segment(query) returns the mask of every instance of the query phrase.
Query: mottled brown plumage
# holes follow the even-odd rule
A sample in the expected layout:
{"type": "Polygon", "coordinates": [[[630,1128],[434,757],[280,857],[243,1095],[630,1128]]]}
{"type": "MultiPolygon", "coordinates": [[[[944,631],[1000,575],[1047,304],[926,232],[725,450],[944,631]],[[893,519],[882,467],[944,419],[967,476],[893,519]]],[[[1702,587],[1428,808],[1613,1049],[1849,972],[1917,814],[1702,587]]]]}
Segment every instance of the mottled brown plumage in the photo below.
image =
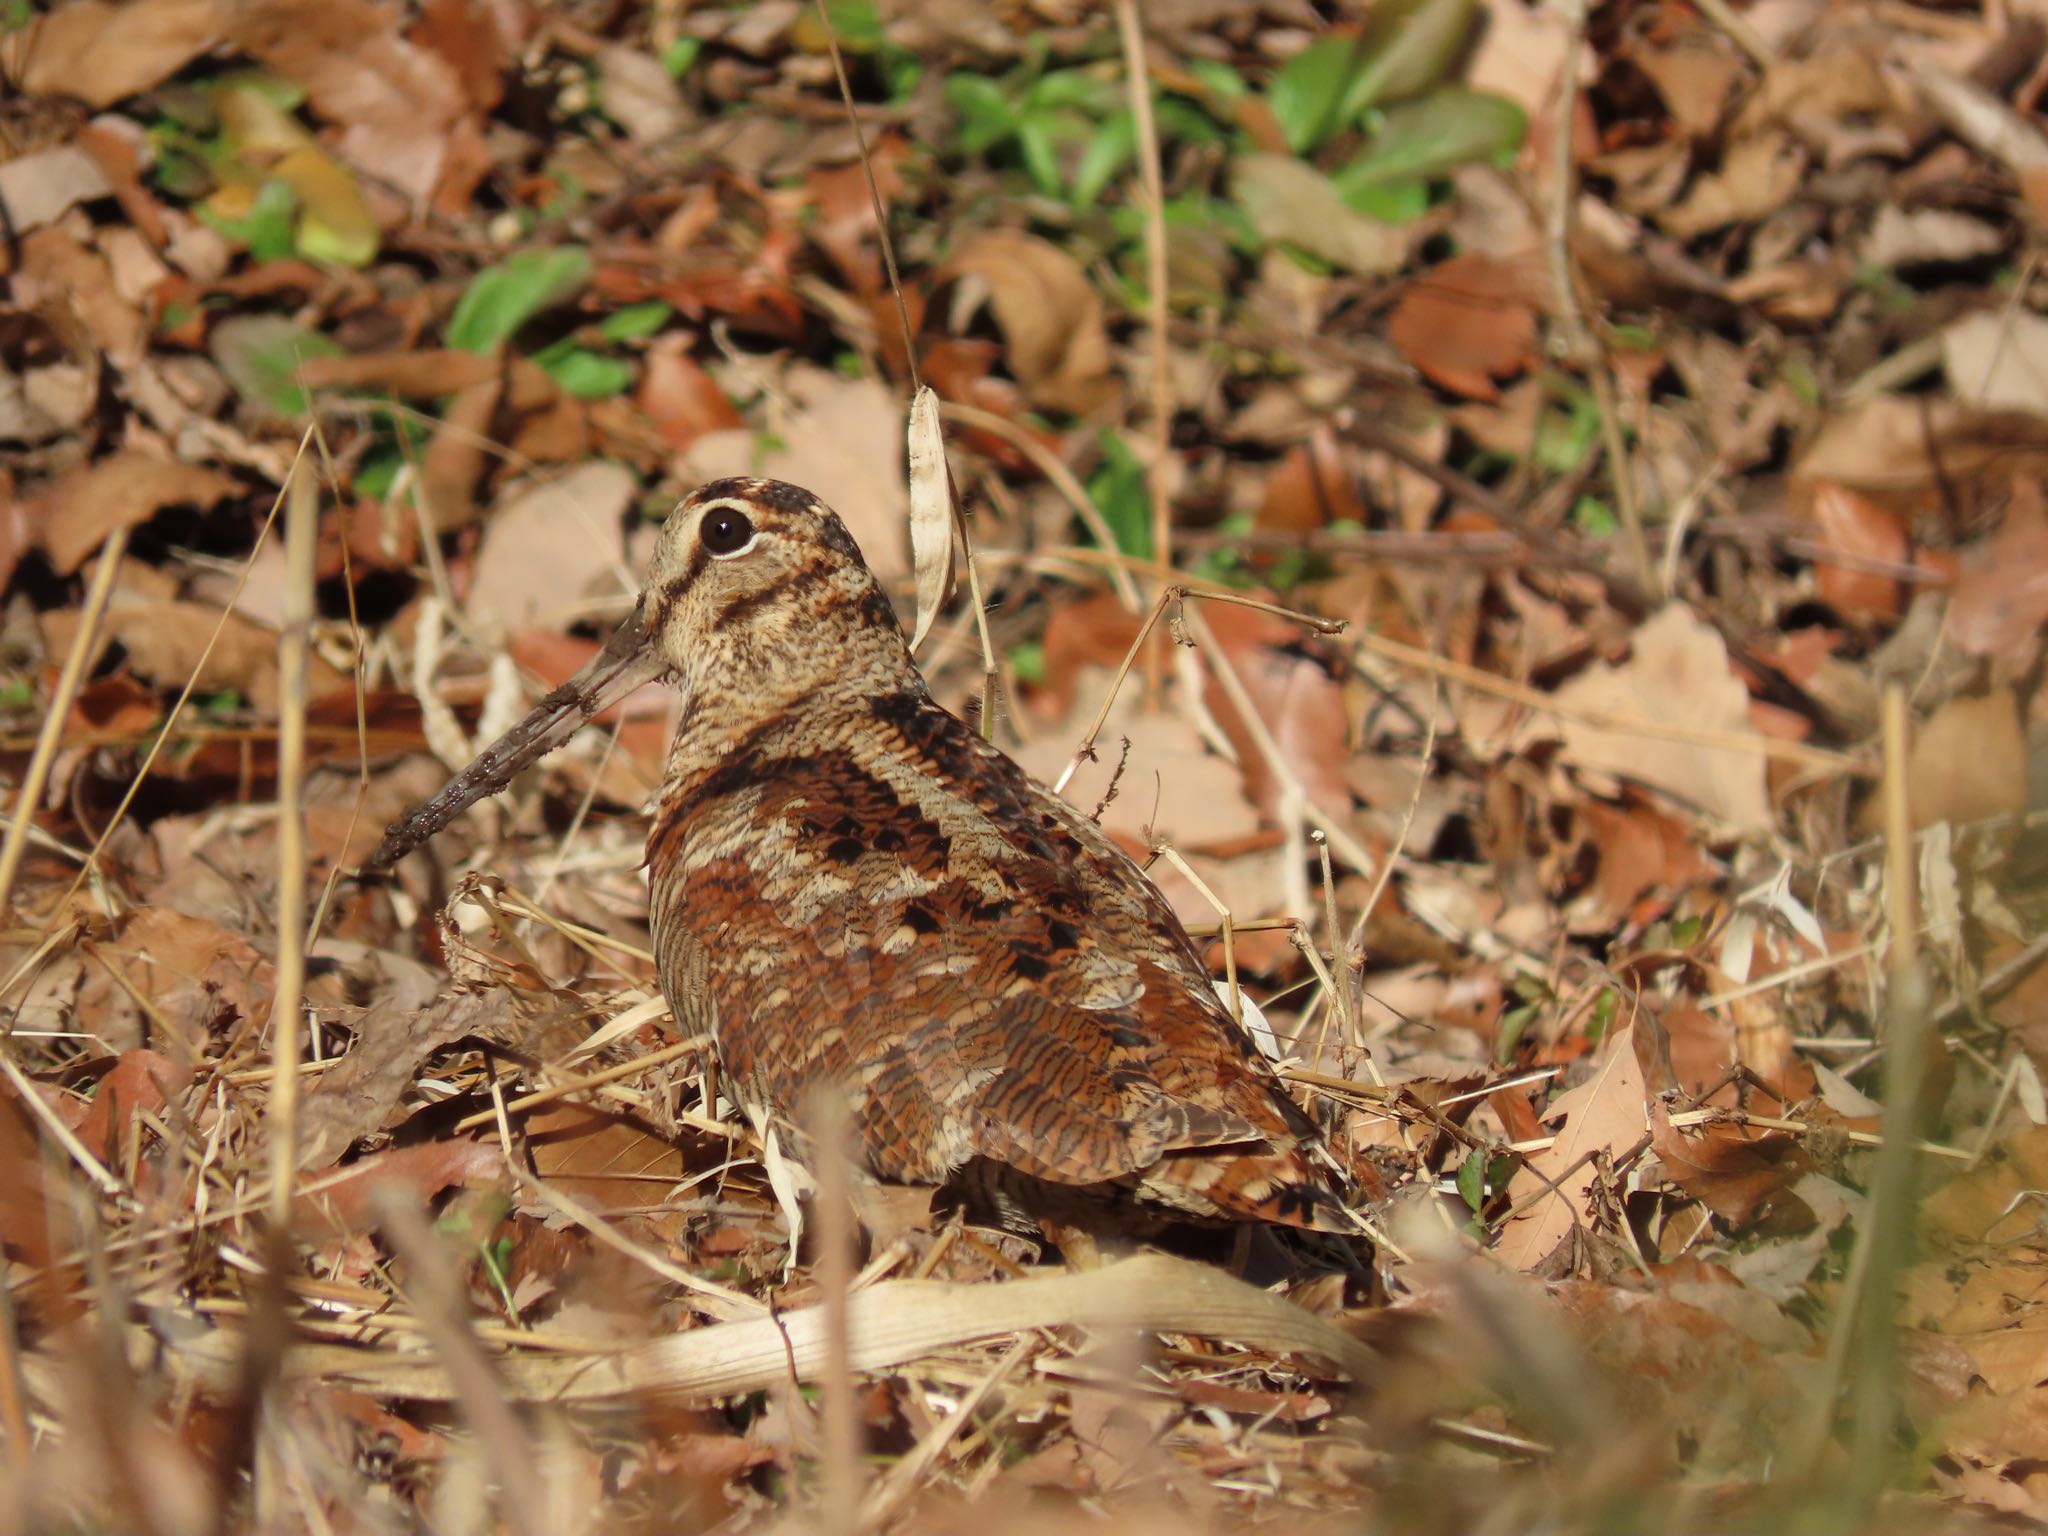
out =
{"type": "Polygon", "coordinates": [[[426,806],[395,826],[373,863],[389,863],[648,676],[670,680],[685,699],[648,845],[652,927],[663,989],[684,1029],[713,1035],[729,1095],[794,1132],[822,1083],[845,1093],[870,1169],[887,1180],[941,1186],[969,1172],[1003,1187],[1064,1187],[1195,1215],[1352,1230],[1312,1160],[1314,1136],[1219,1002],[1194,946],[1158,890],[1095,825],[930,698],[884,594],[840,520],[805,490],[767,480],[720,480],[700,488],[667,521],[636,614],[594,662],[426,806]]]}

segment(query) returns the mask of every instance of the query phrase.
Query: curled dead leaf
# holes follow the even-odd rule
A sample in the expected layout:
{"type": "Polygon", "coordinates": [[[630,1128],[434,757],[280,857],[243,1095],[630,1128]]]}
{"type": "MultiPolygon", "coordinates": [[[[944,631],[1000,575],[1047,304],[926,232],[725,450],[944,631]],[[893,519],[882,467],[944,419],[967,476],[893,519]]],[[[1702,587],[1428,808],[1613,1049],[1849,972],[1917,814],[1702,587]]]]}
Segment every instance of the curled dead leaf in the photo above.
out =
{"type": "Polygon", "coordinates": [[[944,269],[943,277],[962,281],[956,291],[951,325],[957,331],[984,299],[990,305],[1007,344],[1007,361],[1032,403],[1085,415],[1116,393],[1102,302],[1079,263],[1059,247],[1030,234],[994,230],[971,239],[944,269]]]}
{"type": "Polygon", "coordinates": [[[910,534],[918,604],[910,649],[917,650],[939,612],[952,597],[955,586],[955,543],[961,517],[946,457],[936,393],[928,386],[921,386],[912,401],[908,427],[910,534]]]}

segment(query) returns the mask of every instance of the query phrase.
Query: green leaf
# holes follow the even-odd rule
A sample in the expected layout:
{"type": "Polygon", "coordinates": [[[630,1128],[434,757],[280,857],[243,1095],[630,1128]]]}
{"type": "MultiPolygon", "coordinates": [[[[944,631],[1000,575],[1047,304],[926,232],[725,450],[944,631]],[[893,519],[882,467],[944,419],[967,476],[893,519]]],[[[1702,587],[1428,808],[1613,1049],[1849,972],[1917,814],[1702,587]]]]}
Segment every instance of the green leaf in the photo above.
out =
{"type": "Polygon", "coordinates": [[[1046,664],[1043,645],[1036,641],[1023,641],[1012,646],[1006,651],[1013,673],[1018,682],[1034,686],[1042,684],[1046,677],[1046,664]]]}
{"type": "Polygon", "coordinates": [[[572,347],[542,361],[542,366],[569,395],[582,400],[608,399],[623,393],[631,384],[634,374],[633,366],[624,359],[578,347],[572,347]]]}
{"type": "Polygon", "coordinates": [[[1221,102],[1234,103],[1250,96],[1250,88],[1238,72],[1219,60],[1209,59],[1196,59],[1188,62],[1187,69],[1209,94],[1221,102]]]}
{"type": "Polygon", "coordinates": [[[1610,989],[1602,992],[1596,1000],[1592,1013],[1584,1031],[1589,1041],[1596,1042],[1604,1038],[1614,1019],[1618,1002],[1618,994],[1610,989]]]}
{"type": "Polygon", "coordinates": [[[296,373],[303,358],[340,355],[344,349],[332,340],[281,315],[230,316],[212,327],[208,350],[226,378],[242,397],[282,417],[297,417],[309,409],[305,393],[296,382],[296,373]]]}
{"type": "Polygon", "coordinates": [[[1077,111],[1094,118],[1103,118],[1116,110],[1123,99],[1123,90],[1118,84],[1078,69],[1066,69],[1044,75],[1025,92],[1024,103],[1026,110],[1077,111]]]}
{"type": "Polygon", "coordinates": [[[1592,537],[1608,537],[1616,531],[1618,523],[1614,514],[1604,501],[1589,495],[1582,495],[1576,501],[1569,514],[1571,523],[1582,532],[1592,537]]]}
{"type": "Polygon", "coordinates": [[[1309,45],[1284,63],[1269,88],[1269,105],[1292,151],[1300,155],[1313,149],[1344,123],[1344,101],[1350,81],[1355,77],[1362,58],[1361,40],[1347,36],[1325,38],[1309,45]]]}
{"type": "Polygon", "coordinates": [[[270,180],[261,187],[246,218],[240,221],[242,238],[246,240],[252,260],[264,262],[283,259],[293,253],[296,241],[295,218],[298,199],[292,189],[281,181],[270,180]]]}
{"type": "Polygon", "coordinates": [[[1430,183],[1420,179],[1394,181],[1369,185],[1352,192],[1342,193],[1345,205],[1379,223],[1394,225],[1410,223],[1427,212],[1431,204],[1430,183]]]}
{"type": "Polygon", "coordinates": [[[1475,1150],[1467,1154],[1456,1175],[1456,1187],[1461,1197],[1475,1215],[1481,1214],[1485,1203],[1486,1181],[1486,1158],[1483,1151],[1475,1150]]]}
{"type": "Polygon", "coordinates": [[[1087,488],[1122,553],[1141,559],[1151,559],[1152,545],[1150,504],[1143,465],[1121,435],[1109,428],[1102,428],[1097,440],[1105,460],[1087,481],[1087,488]]]}
{"type": "Polygon", "coordinates": [[[1126,109],[1110,118],[1090,140],[1074,173],[1069,200],[1076,207],[1092,207],[1112,179],[1131,163],[1136,154],[1136,129],[1134,116],[1126,109]]]}
{"type": "Polygon", "coordinates": [[[1365,65],[1350,83],[1340,111],[1340,120],[1349,121],[1369,106],[1405,100],[1426,94],[1451,72],[1473,31],[1479,0],[1382,0],[1371,9],[1363,33],[1365,65]]]}
{"type": "Polygon", "coordinates": [[[578,245],[520,251],[477,274],[457,304],[447,330],[447,345],[481,355],[511,337],[533,316],[577,293],[587,280],[591,263],[587,251],[578,245]]]}
{"type": "Polygon", "coordinates": [[[659,61],[672,78],[681,79],[694,66],[702,52],[703,44],[701,39],[694,37],[683,37],[673,41],[663,52],[659,61]]]}
{"type": "Polygon", "coordinates": [[[615,342],[638,339],[658,333],[674,313],[673,307],[665,301],[651,300],[638,304],[627,306],[606,317],[598,329],[604,340],[615,342]]]}
{"type": "Polygon", "coordinates": [[[1192,102],[1168,95],[1155,102],[1155,113],[1160,138],[1166,142],[1178,142],[1201,146],[1219,146],[1228,143],[1229,135],[1210,115],[1192,102]]]}
{"type": "Polygon", "coordinates": [[[986,76],[970,74],[956,74],[947,79],[944,90],[945,99],[959,120],[954,135],[955,145],[963,155],[979,155],[1016,133],[1019,121],[1016,107],[997,81],[986,76]]]}
{"type": "Polygon", "coordinates": [[[1060,197],[1064,189],[1051,122],[1055,120],[1045,116],[1034,116],[1021,122],[1017,129],[1017,139],[1027,169],[1040,191],[1051,197],[1060,197]]]}
{"type": "Polygon", "coordinates": [[[827,0],[825,11],[841,48],[850,53],[868,53],[880,46],[884,40],[879,14],[873,0],[827,0]]]}
{"type": "Polygon", "coordinates": [[[1446,86],[1421,99],[1389,109],[1368,150],[1332,177],[1349,202],[1366,189],[1394,181],[1423,180],[1467,163],[1493,161],[1512,154],[1520,147],[1527,130],[1527,116],[1519,105],[1499,95],[1446,86]]]}
{"type": "Polygon", "coordinates": [[[1537,1005],[1527,1004],[1505,1012],[1502,1018],[1495,1048],[1495,1062],[1504,1064],[1512,1058],[1515,1047],[1537,1014],[1537,1005]]]}

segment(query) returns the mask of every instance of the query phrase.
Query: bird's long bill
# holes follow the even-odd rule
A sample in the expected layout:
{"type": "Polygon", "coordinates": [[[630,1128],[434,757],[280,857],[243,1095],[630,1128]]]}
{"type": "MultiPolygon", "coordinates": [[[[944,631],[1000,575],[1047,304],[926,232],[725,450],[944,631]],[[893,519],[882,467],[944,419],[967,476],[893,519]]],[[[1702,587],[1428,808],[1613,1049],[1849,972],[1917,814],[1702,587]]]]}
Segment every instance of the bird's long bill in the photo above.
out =
{"type": "Polygon", "coordinates": [[[388,867],[438,833],[469,806],[506,788],[517,774],[563,743],[587,722],[662,672],[662,663],[645,622],[645,598],[588,665],[551,692],[521,721],[480,754],[436,795],[418,805],[389,827],[382,843],[364,866],[367,871],[388,867]]]}

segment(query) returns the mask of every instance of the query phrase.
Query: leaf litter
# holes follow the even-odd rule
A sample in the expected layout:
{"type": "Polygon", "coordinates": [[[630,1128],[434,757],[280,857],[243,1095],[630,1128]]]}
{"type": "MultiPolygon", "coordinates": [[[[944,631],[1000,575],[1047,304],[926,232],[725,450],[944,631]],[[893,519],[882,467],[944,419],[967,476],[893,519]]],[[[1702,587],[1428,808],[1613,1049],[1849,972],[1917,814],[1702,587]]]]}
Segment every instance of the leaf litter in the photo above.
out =
{"type": "Polygon", "coordinates": [[[1146,198],[1120,34],[1105,12],[843,4],[712,10],[71,0],[0,20],[0,505],[10,925],[0,939],[0,1379],[9,1520],[180,1528],[374,1528],[524,1525],[518,1467],[544,1460],[581,1527],[1017,1526],[1105,1511],[1139,1528],[1326,1520],[1398,1530],[1811,1525],[1965,1529],[2048,1507],[2041,1269],[2043,621],[2048,614],[2039,17],[1779,4],[1562,15],[1489,0],[1139,7],[1164,204],[1146,198]],[[382,885],[353,872],[381,826],[596,646],[663,511],[699,479],[782,475],[826,496],[893,590],[937,691],[1049,781],[1092,739],[1066,793],[1151,866],[1314,1116],[1377,1234],[1350,1252],[1192,1232],[1086,1272],[1007,1252],[910,1201],[868,1207],[849,1337],[835,1336],[816,1209],[793,1247],[783,1161],[739,1122],[660,1000],[648,952],[640,813],[660,772],[672,706],[634,699],[382,885]],[[262,529],[308,425],[324,494],[307,685],[281,680],[290,567],[262,529]],[[1894,968],[1916,946],[1935,1026],[1918,1124],[1884,1114],[1894,968]],[[1880,1143],[1921,1146],[1918,1250],[1877,1259],[1880,1143]],[[282,1024],[301,1064],[290,1242],[266,1231],[282,1024]],[[282,879],[316,912],[303,1009],[275,1019],[282,879]],[[845,1358],[873,1476],[838,1465],[811,1387],[845,1358]],[[279,807],[281,721],[303,710],[311,770],[302,804],[279,807]],[[1847,1424],[1877,1412],[1884,1456],[1847,1492],[1847,1424]],[[1155,549],[1149,490],[1162,408],[1171,541],[1155,549]],[[1890,1286],[1893,1366],[1851,1325],[1890,1286]],[[912,362],[937,395],[906,461],[912,362]],[[1133,650],[1166,565],[1186,591],[1133,650]],[[1907,739],[1878,736],[1885,690],[1904,695],[1907,739]],[[305,826],[306,867],[279,867],[285,817],[305,826]],[[1164,311],[1146,293],[1151,236],[1167,256],[1164,311]]]}

